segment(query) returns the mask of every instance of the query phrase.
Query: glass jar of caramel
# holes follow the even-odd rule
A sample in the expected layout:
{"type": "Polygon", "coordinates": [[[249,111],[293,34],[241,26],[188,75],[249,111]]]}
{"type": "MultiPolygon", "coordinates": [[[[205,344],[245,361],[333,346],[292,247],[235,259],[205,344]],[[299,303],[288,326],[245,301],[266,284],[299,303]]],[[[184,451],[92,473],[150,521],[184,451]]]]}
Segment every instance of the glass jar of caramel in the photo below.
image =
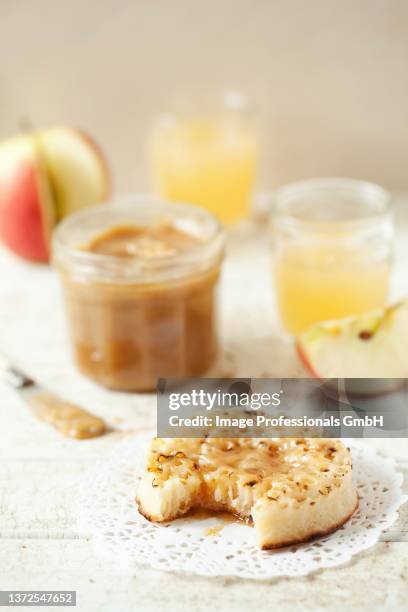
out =
{"type": "Polygon", "coordinates": [[[137,198],[127,198],[116,204],[94,207],[72,215],[60,224],[54,235],[53,261],[61,277],[70,332],[76,364],[83,374],[108,388],[127,391],[147,391],[155,389],[158,377],[195,377],[204,374],[214,363],[217,347],[216,318],[216,288],[223,256],[224,240],[222,229],[213,215],[198,207],[137,198]]]}

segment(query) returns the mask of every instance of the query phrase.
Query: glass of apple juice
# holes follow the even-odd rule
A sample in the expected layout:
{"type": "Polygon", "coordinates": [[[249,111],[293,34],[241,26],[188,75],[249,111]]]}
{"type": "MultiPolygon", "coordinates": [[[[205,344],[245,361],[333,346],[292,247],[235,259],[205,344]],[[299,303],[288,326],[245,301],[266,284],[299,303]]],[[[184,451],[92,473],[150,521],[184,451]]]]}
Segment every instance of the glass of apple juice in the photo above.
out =
{"type": "Polygon", "coordinates": [[[176,100],[169,110],[158,117],[151,130],[148,141],[148,156],[153,186],[158,195],[169,200],[201,205],[219,218],[224,225],[234,224],[248,214],[254,183],[258,149],[252,112],[245,97],[235,92],[231,92],[217,98],[184,99],[176,100]]]}
{"type": "Polygon", "coordinates": [[[283,324],[287,331],[296,335],[302,332],[314,323],[362,313],[385,305],[388,293],[392,257],[393,237],[394,233],[390,194],[378,185],[350,179],[338,179],[330,178],[305,181],[288,185],[277,192],[272,215],[274,278],[278,307],[283,324]]]}

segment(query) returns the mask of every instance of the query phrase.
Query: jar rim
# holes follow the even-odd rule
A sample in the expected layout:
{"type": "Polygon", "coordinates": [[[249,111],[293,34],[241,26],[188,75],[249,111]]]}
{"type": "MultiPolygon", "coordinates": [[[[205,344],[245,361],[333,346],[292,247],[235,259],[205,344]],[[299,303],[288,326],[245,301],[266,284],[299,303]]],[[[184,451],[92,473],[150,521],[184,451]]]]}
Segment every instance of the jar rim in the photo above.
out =
{"type": "Polygon", "coordinates": [[[382,187],[374,183],[355,179],[330,177],[326,178],[310,179],[285,185],[276,192],[271,213],[281,224],[299,227],[303,230],[328,230],[332,228],[348,230],[356,229],[377,223],[392,216],[392,195],[382,187]],[[353,201],[355,210],[350,214],[351,206],[346,207],[349,214],[344,214],[344,205],[341,214],[338,218],[329,216],[333,211],[330,207],[336,199],[353,201]],[[324,206],[319,215],[315,205],[308,211],[306,207],[302,207],[302,203],[317,201],[323,198],[324,206]]]}
{"type": "Polygon", "coordinates": [[[117,283],[135,283],[154,282],[187,275],[197,267],[209,267],[222,257],[224,246],[224,230],[216,217],[206,210],[196,205],[164,201],[149,195],[124,195],[116,198],[112,201],[84,209],[72,214],[60,223],[54,232],[52,244],[52,260],[58,266],[65,263],[88,277],[104,273],[105,278],[99,279],[117,283]],[[76,228],[85,227],[105,218],[104,226],[92,230],[89,240],[111,227],[119,226],[125,224],[143,227],[157,220],[175,221],[182,219],[206,225],[207,235],[188,249],[160,258],[121,257],[116,255],[96,253],[81,249],[81,244],[87,241],[78,241],[72,244],[72,234],[76,228]]]}

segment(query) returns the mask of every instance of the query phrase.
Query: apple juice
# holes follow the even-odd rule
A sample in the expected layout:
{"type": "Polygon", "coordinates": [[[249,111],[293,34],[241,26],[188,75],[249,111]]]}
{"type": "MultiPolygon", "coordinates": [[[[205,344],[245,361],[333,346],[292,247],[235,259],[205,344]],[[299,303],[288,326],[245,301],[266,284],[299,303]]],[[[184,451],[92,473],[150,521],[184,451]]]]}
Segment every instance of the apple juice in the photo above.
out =
{"type": "Polygon", "coordinates": [[[359,314],[385,305],[388,293],[391,264],[393,229],[389,194],[379,186],[349,179],[323,179],[307,181],[288,186],[278,192],[273,220],[274,234],[274,274],[277,302],[283,324],[287,331],[296,335],[304,331],[314,323],[359,314]]]}
{"type": "Polygon", "coordinates": [[[275,278],[278,306],[285,329],[296,335],[317,322],[362,313],[375,308],[384,306],[388,294],[390,271],[390,264],[387,260],[366,264],[371,254],[363,249],[345,252],[338,248],[329,246],[292,246],[282,251],[275,263],[275,278]]]}
{"type": "Polygon", "coordinates": [[[225,224],[231,224],[245,217],[248,213],[255,175],[257,152],[257,146],[254,131],[246,116],[236,108],[230,109],[225,107],[220,109],[212,109],[191,114],[187,111],[166,115],[159,120],[151,132],[148,149],[153,185],[160,196],[172,201],[189,203],[201,205],[215,215],[225,224]]]}

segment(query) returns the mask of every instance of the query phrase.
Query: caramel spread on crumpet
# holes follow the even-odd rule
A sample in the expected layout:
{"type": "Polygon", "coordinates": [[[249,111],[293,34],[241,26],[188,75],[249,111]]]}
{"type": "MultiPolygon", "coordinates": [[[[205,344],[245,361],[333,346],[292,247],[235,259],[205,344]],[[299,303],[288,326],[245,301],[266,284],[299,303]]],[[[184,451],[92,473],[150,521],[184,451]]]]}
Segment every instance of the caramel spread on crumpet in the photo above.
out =
{"type": "Polygon", "coordinates": [[[349,450],[338,440],[314,438],[284,438],[268,439],[242,438],[186,439],[154,438],[147,456],[146,469],[142,477],[137,496],[139,510],[149,521],[164,522],[181,517],[193,508],[201,507],[215,511],[227,511],[254,524],[261,549],[276,548],[309,540],[336,530],[350,518],[358,506],[358,497],[352,478],[352,463],[349,450]]]}

